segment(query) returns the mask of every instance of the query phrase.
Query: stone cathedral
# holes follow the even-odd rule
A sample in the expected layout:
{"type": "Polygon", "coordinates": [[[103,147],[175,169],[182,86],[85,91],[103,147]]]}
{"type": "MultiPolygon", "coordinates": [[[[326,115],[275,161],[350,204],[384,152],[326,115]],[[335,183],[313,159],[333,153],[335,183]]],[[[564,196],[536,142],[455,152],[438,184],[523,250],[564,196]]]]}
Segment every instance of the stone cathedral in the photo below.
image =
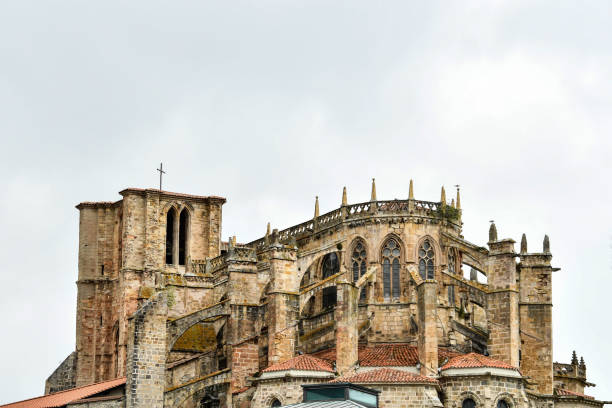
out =
{"type": "Polygon", "coordinates": [[[378,200],[373,179],[370,201],[349,205],[345,188],[339,208],[321,215],[317,198],[313,218],[282,230],[268,228],[263,237],[247,243],[238,243],[235,237],[221,241],[223,197],[189,195],[158,190],[129,188],[121,191],[119,202],[83,202],[76,206],[79,212],[78,292],[75,349],[46,381],[46,398],[65,398],[64,405],[35,405],[82,407],[211,407],[267,408],[289,405],[310,406],[303,400],[306,389],[348,383],[376,391],[379,407],[511,408],[600,407],[605,403],[587,395],[586,363],[574,353],[569,363],[553,362],[552,299],[552,274],[560,269],[553,266],[548,236],[529,248],[524,234],[517,249],[515,241],[500,234],[492,223],[487,244],[469,243],[462,235],[462,211],[459,189],[449,202],[443,187],[439,201],[415,200],[411,180],[407,199],[378,200]]]}

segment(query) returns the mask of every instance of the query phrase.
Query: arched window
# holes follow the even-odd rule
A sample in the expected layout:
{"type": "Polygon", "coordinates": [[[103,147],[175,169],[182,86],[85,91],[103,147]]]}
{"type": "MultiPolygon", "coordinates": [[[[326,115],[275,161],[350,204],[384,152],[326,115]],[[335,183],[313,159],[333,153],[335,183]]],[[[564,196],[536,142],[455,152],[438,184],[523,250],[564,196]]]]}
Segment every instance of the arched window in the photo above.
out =
{"type": "Polygon", "coordinates": [[[339,271],[339,262],[338,257],[336,253],[331,253],[324,256],[322,264],[322,279],[329,277],[338,273],[339,271]]]}
{"type": "Polygon", "coordinates": [[[476,404],[474,400],[470,398],[466,398],[468,399],[463,400],[462,404],[462,408],[475,408],[476,406],[476,404]]]}
{"type": "Polygon", "coordinates": [[[383,294],[385,298],[399,298],[400,294],[400,255],[401,253],[399,245],[395,239],[389,239],[384,245],[382,253],[383,275],[383,294]]]}
{"type": "MultiPolygon", "coordinates": [[[[366,250],[362,242],[358,242],[355,246],[352,255],[351,262],[353,277],[354,282],[357,282],[360,277],[366,273],[367,259],[367,255],[366,250]]],[[[359,299],[361,301],[365,301],[366,297],[366,292],[365,287],[361,289],[359,299]]]]}
{"type": "Polygon", "coordinates": [[[448,271],[451,275],[456,273],[456,260],[455,253],[453,249],[449,249],[448,256],[448,271]]]}
{"type": "Polygon", "coordinates": [[[426,279],[434,279],[434,259],[435,257],[433,248],[429,240],[427,238],[422,244],[419,249],[419,271],[421,278],[426,279]]]}
{"type": "Polygon", "coordinates": [[[281,402],[277,399],[274,399],[271,404],[270,407],[280,407],[282,406],[281,402]]]}
{"type": "Polygon", "coordinates": [[[509,408],[509,405],[506,400],[502,399],[500,399],[497,404],[497,408],[509,408]]]}
{"type": "Polygon", "coordinates": [[[187,209],[183,209],[180,214],[179,231],[178,254],[178,265],[185,265],[186,262],[187,250],[188,230],[189,216],[187,209]]]}
{"type": "Polygon", "coordinates": [[[166,245],[165,264],[174,264],[174,244],[175,240],[174,233],[174,226],[176,217],[175,208],[170,208],[167,214],[166,219],[166,245]]]}

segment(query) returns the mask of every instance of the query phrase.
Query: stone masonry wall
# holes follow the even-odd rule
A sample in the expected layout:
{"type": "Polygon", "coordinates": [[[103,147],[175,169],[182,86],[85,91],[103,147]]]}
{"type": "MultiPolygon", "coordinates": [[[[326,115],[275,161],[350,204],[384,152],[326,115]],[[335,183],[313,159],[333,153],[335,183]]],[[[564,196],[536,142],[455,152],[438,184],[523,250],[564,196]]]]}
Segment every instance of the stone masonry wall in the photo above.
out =
{"type": "Polygon", "coordinates": [[[160,292],[139,309],[131,319],[129,332],[126,393],[126,408],[132,408],[142,407],[163,408],[164,402],[166,347],[167,298],[165,292],[160,292]]]}
{"type": "Polygon", "coordinates": [[[48,394],[76,387],[76,363],[77,353],[73,351],[47,379],[45,385],[45,395],[48,394]]]}
{"type": "Polygon", "coordinates": [[[461,408],[463,400],[470,398],[474,400],[477,408],[496,407],[499,399],[505,399],[510,407],[515,408],[528,408],[529,404],[520,378],[501,377],[488,375],[481,375],[477,376],[462,376],[442,377],[440,380],[445,396],[443,403],[445,408],[461,408]]]}

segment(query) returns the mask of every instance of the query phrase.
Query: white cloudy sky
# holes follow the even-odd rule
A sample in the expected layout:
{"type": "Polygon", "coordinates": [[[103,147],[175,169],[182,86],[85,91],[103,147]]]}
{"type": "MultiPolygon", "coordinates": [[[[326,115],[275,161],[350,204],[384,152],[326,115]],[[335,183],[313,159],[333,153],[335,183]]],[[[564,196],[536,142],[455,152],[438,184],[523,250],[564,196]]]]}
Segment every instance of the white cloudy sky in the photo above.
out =
{"type": "Polygon", "coordinates": [[[320,196],[322,212],[339,206],[342,186],[347,185],[350,203],[368,200],[371,177],[376,177],[379,199],[406,198],[409,178],[414,178],[416,199],[439,200],[440,185],[462,185],[466,239],[485,245],[489,220],[496,220],[500,238],[527,235],[531,251],[539,250],[544,233],[550,234],[554,265],[563,269],[554,275],[554,360],[568,362],[573,348],[586,359],[589,379],[599,386],[586,392],[612,401],[610,289],[612,285],[612,139],[612,1],[443,1],[439,2],[305,1],[212,2],[189,1],[53,1],[5,0],[0,3],[0,217],[2,273],[0,357],[0,404],[41,394],[46,377],[74,348],[77,261],[78,201],[118,200],[118,191],[126,187],[156,187],[159,161],[167,168],[166,190],[226,196],[222,236],[237,235],[240,242],[261,236],[268,221],[280,228],[311,218],[315,194],[320,196]]]}

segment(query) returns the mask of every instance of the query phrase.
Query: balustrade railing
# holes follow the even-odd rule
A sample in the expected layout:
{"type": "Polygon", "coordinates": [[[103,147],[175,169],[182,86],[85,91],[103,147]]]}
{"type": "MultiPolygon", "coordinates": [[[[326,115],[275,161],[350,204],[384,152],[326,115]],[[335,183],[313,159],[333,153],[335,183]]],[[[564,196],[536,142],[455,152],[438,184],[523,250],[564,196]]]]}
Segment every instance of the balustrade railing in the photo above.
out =
{"type": "MultiPolygon", "coordinates": [[[[391,214],[419,215],[433,217],[440,207],[441,203],[415,200],[385,200],[381,201],[372,201],[348,205],[329,212],[318,217],[288,228],[278,232],[278,242],[288,242],[293,239],[299,239],[308,236],[318,230],[331,227],[340,224],[346,220],[357,219],[371,216],[375,214],[382,215],[391,214]]],[[[246,245],[250,247],[259,250],[265,248],[265,238],[261,238],[246,245]]]]}

